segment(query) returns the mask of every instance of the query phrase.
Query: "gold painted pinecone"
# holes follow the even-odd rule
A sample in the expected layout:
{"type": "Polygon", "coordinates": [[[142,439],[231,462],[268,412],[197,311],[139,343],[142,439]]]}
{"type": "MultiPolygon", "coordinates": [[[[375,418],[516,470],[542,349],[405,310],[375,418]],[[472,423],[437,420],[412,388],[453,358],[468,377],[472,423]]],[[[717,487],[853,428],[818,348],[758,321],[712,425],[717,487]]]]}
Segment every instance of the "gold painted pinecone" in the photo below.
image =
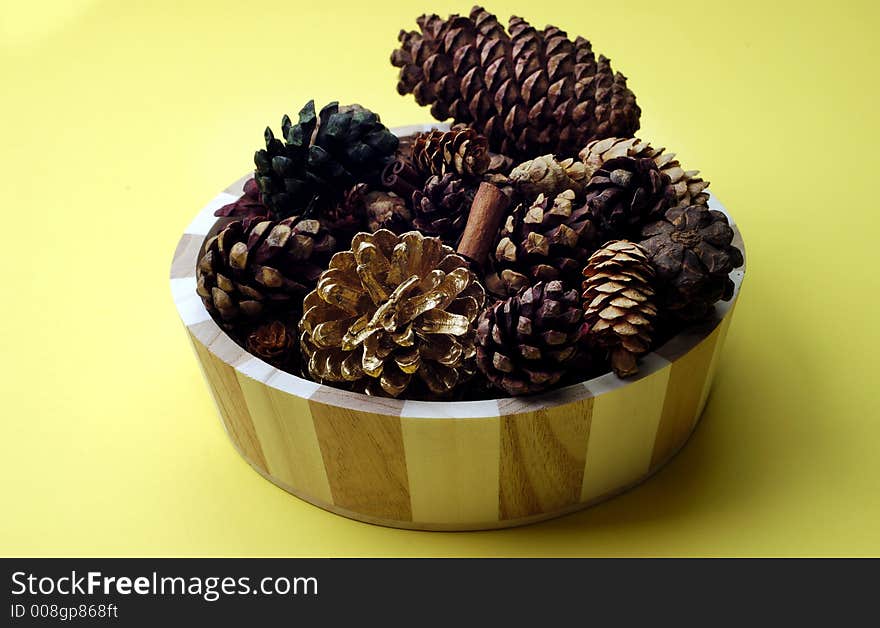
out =
{"type": "Polygon", "coordinates": [[[361,233],[354,237],[351,250],[334,254],[327,270],[322,273],[316,289],[306,297],[300,326],[302,351],[308,372],[316,381],[348,384],[352,389],[370,394],[395,397],[424,384],[432,396],[443,397],[475,372],[474,322],[484,304],[485,292],[465,260],[438,239],[414,231],[398,236],[385,229],[371,234],[361,233]]]}
{"type": "Polygon", "coordinates": [[[336,240],[317,219],[302,220],[293,217],[279,221],[265,220],[251,224],[247,230],[241,221],[234,221],[206,241],[203,254],[197,264],[197,291],[209,312],[218,316],[229,327],[238,319],[254,319],[277,311],[285,313],[299,311],[299,303],[303,296],[313,289],[320,274],[336,248],[336,240]]]}
{"type": "Polygon", "coordinates": [[[508,216],[500,233],[500,237],[490,261],[492,270],[486,274],[486,287],[494,294],[501,297],[514,295],[520,290],[539,281],[567,280],[571,285],[578,285],[584,264],[598,243],[597,231],[588,214],[588,207],[577,207],[575,193],[571,190],[566,190],[552,199],[541,194],[531,205],[520,205],[508,216]]]}
{"type": "Polygon", "coordinates": [[[517,166],[510,172],[509,180],[523,196],[534,198],[539,194],[543,194],[547,197],[553,197],[571,188],[579,197],[589,177],[583,162],[570,158],[559,161],[551,153],[522,163],[517,166]]]}
{"type": "Polygon", "coordinates": [[[644,250],[636,244],[624,240],[610,241],[591,256],[583,272],[583,303],[585,311],[585,321],[590,329],[590,337],[595,344],[608,352],[613,370],[620,378],[638,373],[637,358],[649,350],[653,334],[653,322],[658,312],[654,304],[655,293],[652,285],[655,273],[644,250]]]}
{"type": "Polygon", "coordinates": [[[487,171],[490,161],[486,138],[469,127],[461,127],[446,131],[434,130],[428,133],[421,133],[417,135],[412,144],[411,158],[414,165],[425,175],[441,175],[452,173],[467,178],[478,178],[487,171]]]}
{"type": "Polygon", "coordinates": [[[686,207],[696,204],[707,205],[709,196],[705,191],[710,183],[700,178],[697,170],[686,171],[675,157],[675,153],[666,153],[664,148],[653,148],[649,142],[636,138],[620,138],[614,137],[589,142],[580,152],[579,157],[586,169],[587,177],[591,176],[608,161],[617,157],[649,158],[653,160],[661,172],[668,176],[675,190],[677,207],[686,207]]]}

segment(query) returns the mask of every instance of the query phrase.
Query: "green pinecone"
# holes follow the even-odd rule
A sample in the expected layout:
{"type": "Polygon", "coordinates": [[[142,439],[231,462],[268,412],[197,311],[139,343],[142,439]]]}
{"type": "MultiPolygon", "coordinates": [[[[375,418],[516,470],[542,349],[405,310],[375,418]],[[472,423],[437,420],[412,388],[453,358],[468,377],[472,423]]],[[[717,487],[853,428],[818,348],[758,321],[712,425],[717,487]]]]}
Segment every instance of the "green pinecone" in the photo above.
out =
{"type": "Polygon", "coordinates": [[[394,154],[399,140],[381,123],[378,115],[358,105],[340,108],[336,102],[329,103],[316,115],[314,101],[309,101],[299,113],[298,123],[294,124],[286,114],[282,121],[283,141],[275,137],[270,127],[265,130],[266,149],[255,152],[254,160],[256,167],[255,176],[263,201],[276,219],[297,215],[313,215],[339,202],[345,192],[358,182],[378,182],[381,171],[394,154]]]}

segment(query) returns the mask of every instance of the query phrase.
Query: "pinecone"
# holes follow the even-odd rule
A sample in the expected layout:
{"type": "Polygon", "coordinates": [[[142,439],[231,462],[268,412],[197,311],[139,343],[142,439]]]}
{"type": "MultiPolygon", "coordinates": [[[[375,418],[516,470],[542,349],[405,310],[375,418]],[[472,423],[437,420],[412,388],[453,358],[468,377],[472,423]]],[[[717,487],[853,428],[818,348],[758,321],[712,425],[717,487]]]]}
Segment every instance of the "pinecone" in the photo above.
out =
{"type": "Polygon", "coordinates": [[[561,161],[556,160],[552,155],[545,155],[522,163],[517,166],[510,172],[509,179],[524,196],[535,198],[539,193],[549,197],[553,197],[571,188],[578,196],[582,193],[588,178],[584,164],[572,158],[561,161]]]}
{"type": "Polygon", "coordinates": [[[572,42],[565,32],[550,25],[539,31],[520,18],[511,16],[507,33],[494,16],[480,7],[474,7],[468,17],[452,14],[446,21],[435,15],[424,15],[416,20],[421,32],[400,31],[400,48],[392,52],[391,63],[400,69],[398,91],[401,95],[412,93],[419,105],[430,105],[432,115],[439,120],[451,119],[472,128],[487,137],[491,151],[523,159],[549,153],[572,156],[591,139],[613,136],[631,136],[639,127],[640,111],[622,73],[613,73],[608,59],[600,56],[597,62],[589,41],[579,37],[572,42]]]}
{"type": "Polygon", "coordinates": [[[264,202],[277,218],[288,217],[295,214],[311,214],[333,206],[352,185],[359,182],[377,182],[381,171],[393,155],[398,145],[398,139],[382,124],[376,114],[357,105],[341,108],[334,102],[325,106],[316,117],[313,101],[309,101],[299,114],[298,124],[293,124],[288,116],[283,116],[282,127],[285,141],[277,140],[269,127],[265,132],[266,149],[257,151],[254,157],[256,168],[255,178],[264,202]]]}
{"type": "Polygon", "coordinates": [[[381,229],[388,229],[398,234],[411,230],[412,226],[411,212],[402,199],[394,193],[378,190],[371,190],[368,185],[361,183],[356,185],[346,193],[341,213],[353,216],[363,216],[367,230],[372,232],[381,229]]]}
{"type": "Polygon", "coordinates": [[[485,292],[465,260],[436,238],[426,237],[414,230],[399,237],[386,229],[371,234],[361,233],[355,236],[351,250],[334,255],[327,270],[322,273],[316,289],[305,298],[303,316],[300,323],[301,347],[310,376],[317,381],[349,383],[354,390],[395,397],[415,386],[414,376],[435,396],[446,395],[474,372],[474,323],[484,303],[485,292]]]}
{"type": "Polygon", "coordinates": [[[563,282],[557,280],[546,283],[542,282],[484,310],[479,318],[477,330],[477,365],[491,382],[511,395],[531,394],[546,390],[559,382],[578,351],[578,345],[582,332],[582,311],[577,290],[565,290],[563,282]]]}
{"type": "Polygon", "coordinates": [[[302,220],[294,217],[278,221],[265,220],[253,223],[248,229],[240,220],[230,223],[219,233],[206,241],[203,254],[197,264],[197,291],[209,312],[218,315],[228,329],[240,318],[255,318],[275,312],[286,313],[299,310],[301,298],[315,286],[317,279],[336,247],[336,241],[316,219],[302,220]]]}
{"type": "Polygon", "coordinates": [[[645,226],[642,230],[643,241],[639,243],[646,251],[657,274],[659,305],[664,315],[683,321],[693,321],[705,318],[718,300],[729,300],[733,295],[734,285],[728,274],[734,269],[742,265],[744,260],[741,251],[731,244],[734,234],[724,214],[698,204],[686,208],[676,207],[666,212],[664,219],[645,226]]]}
{"type": "Polygon", "coordinates": [[[663,216],[664,212],[675,203],[675,193],[668,176],[662,173],[652,159],[646,158],[618,157],[608,161],[594,173],[586,187],[586,204],[593,219],[602,230],[605,238],[637,236],[642,226],[663,216]]]}
{"type": "Polygon", "coordinates": [[[566,280],[577,286],[583,266],[590,254],[598,244],[596,230],[588,215],[586,207],[575,207],[575,191],[567,190],[552,198],[541,195],[530,206],[520,205],[508,216],[500,233],[500,237],[490,261],[493,269],[487,274],[486,284],[490,291],[500,296],[509,296],[539,281],[566,280]]]}
{"type": "Polygon", "coordinates": [[[615,137],[592,141],[578,154],[585,167],[588,178],[609,160],[621,156],[652,159],[661,171],[669,177],[676,194],[676,206],[685,207],[695,204],[707,205],[709,196],[705,191],[710,183],[698,177],[699,171],[685,171],[673,153],[664,153],[665,148],[654,148],[649,143],[638,138],[630,138],[624,139],[615,137]]]}
{"type": "Polygon", "coordinates": [[[657,315],[652,284],[655,274],[644,250],[634,243],[622,239],[607,243],[592,255],[583,271],[583,302],[585,310],[585,320],[590,330],[590,339],[598,346],[609,352],[612,369],[620,378],[638,373],[637,358],[648,351],[652,340],[654,319],[657,315]]]}
{"type": "Polygon", "coordinates": [[[268,323],[260,325],[247,336],[246,349],[252,354],[279,368],[284,368],[298,353],[296,349],[296,333],[282,321],[274,320],[268,323]]]}
{"type": "Polygon", "coordinates": [[[423,190],[414,192],[412,198],[414,219],[413,223],[416,228],[428,235],[439,237],[448,245],[455,246],[466,224],[474,195],[473,189],[465,185],[462,179],[450,172],[441,176],[434,175],[428,178],[423,190]]]}
{"type": "Polygon", "coordinates": [[[487,149],[487,140],[471,128],[463,127],[445,131],[435,130],[417,135],[412,146],[411,158],[415,166],[425,175],[440,175],[452,173],[464,178],[478,178],[486,172],[489,166],[490,158],[487,149]]]}
{"type": "Polygon", "coordinates": [[[241,197],[232,203],[226,205],[215,211],[214,215],[217,217],[238,217],[244,220],[256,220],[269,218],[269,210],[262,202],[260,193],[257,185],[255,179],[251,178],[243,185],[243,193],[241,197]]]}

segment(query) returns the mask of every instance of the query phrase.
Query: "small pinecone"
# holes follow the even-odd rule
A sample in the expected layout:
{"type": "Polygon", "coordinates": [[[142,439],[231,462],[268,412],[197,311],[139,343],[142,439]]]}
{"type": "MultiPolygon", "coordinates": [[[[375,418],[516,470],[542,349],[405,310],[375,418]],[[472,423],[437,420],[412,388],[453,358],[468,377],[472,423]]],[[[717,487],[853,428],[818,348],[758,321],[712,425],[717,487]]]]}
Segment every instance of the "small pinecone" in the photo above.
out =
{"type": "Polygon", "coordinates": [[[675,193],[668,176],[662,173],[652,159],[646,158],[618,157],[608,161],[594,173],[586,187],[586,204],[593,219],[603,231],[606,238],[637,236],[641,227],[646,223],[659,219],[668,208],[675,204],[675,193]]]}
{"type": "Polygon", "coordinates": [[[420,381],[435,396],[446,396],[475,372],[474,322],[484,304],[485,293],[467,262],[437,238],[426,237],[414,230],[399,237],[386,229],[370,234],[356,234],[350,251],[337,253],[319,279],[317,288],[306,297],[300,326],[302,351],[309,375],[317,381],[348,383],[353,389],[373,394],[397,397],[420,381]]]}
{"type": "Polygon", "coordinates": [[[449,173],[440,176],[435,175],[428,178],[423,190],[414,192],[412,198],[414,220],[413,223],[416,228],[428,235],[439,237],[448,245],[454,246],[460,237],[467,221],[474,194],[473,189],[465,185],[464,181],[456,175],[449,173]]]}
{"type": "Polygon", "coordinates": [[[411,213],[403,199],[393,193],[380,190],[370,190],[368,185],[362,183],[356,185],[346,193],[344,202],[345,208],[344,213],[357,216],[363,216],[368,231],[372,232],[381,229],[387,229],[399,234],[412,229],[412,220],[411,213]]]}
{"type": "Polygon", "coordinates": [[[357,105],[341,108],[334,102],[326,106],[316,115],[313,101],[309,101],[299,114],[299,120],[295,125],[286,114],[281,122],[285,142],[276,139],[270,127],[265,130],[266,149],[257,151],[254,157],[256,168],[255,178],[264,202],[276,217],[288,217],[295,214],[320,212],[339,201],[344,191],[359,182],[377,182],[381,171],[397,149],[398,139],[383,125],[376,114],[357,105]]]}
{"type": "Polygon", "coordinates": [[[236,217],[245,220],[269,219],[269,210],[262,202],[260,193],[257,185],[255,179],[251,178],[243,185],[243,193],[241,197],[232,203],[226,205],[215,211],[214,215],[217,217],[236,217]]]}
{"type": "Polygon", "coordinates": [[[576,286],[583,267],[588,257],[598,244],[598,235],[585,207],[575,207],[575,191],[567,190],[552,198],[541,195],[530,206],[520,205],[507,217],[491,260],[492,271],[487,274],[486,281],[490,291],[502,297],[510,296],[539,281],[565,280],[576,286]]]}
{"type": "Polygon", "coordinates": [[[682,321],[693,321],[705,318],[718,300],[729,300],[733,295],[734,285],[728,274],[744,262],[741,251],[732,244],[734,233],[723,213],[698,204],[686,208],[676,207],[666,212],[664,219],[645,226],[642,230],[643,241],[639,243],[647,252],[651,263],[656,271],[660,306],[663,314],[682,321]]]}
{"type": "Polygon", "coordinates": [[[315,286],[318,277],[336,248],[336,242],[318,220],[312,219],[303,220],[293,217],[278,222],[269,220],[252,223],[247,229],[241,221],[231,222],[219,233],[206,241],[203,254],[197,264],[197,291],[209,312],[217,314],[228,327],[241,318],[252,319],[275,312],[287,313],[299,310],[302,297],[315,286]]]}
{"type": "Polygon", "coordinates": [[[259,326],[247,336],[246,347],[250,353],[279,368],[285,368],[299,354],[296,350],[296,332],[281,321],[274,320],[259,326]]]}
{"type": "Polygon", "coordinates": [[[472,128],[487,137],[491,151],[522,159],[550,153],[572,156],[591,139],[613,136],[631,136],[639,127],[640,111],[622,73],[613,73],[609,60],[602,56],[597,59],[588,40],[579,37],[572,42],[564,31],[552,26],[538,30],[519,17],[510,17],[507,32],[494,16],[481,7],[474,7],[469,16],[452,15],[445,20],[436,15],[424,15],[416,20],[420,31],[400,31],[400,47],[392,53],[391,61],[400,71],[397,89],[400,94],[412,93],[419,105],[430,105],[432,115],[439,120],[451,119],[472,128]]]}
{"type": "Polygon", "coordinates": [[[588,178],[584,164],[572,158],[559,161],[551,155],[545,155],[522,163],[517,166],[510,172],[509,179],[524,196],[535,198],[539,193],[552,198],[568,189],[573,190],[577,195],[581,194],[588,178]]]}
{"type": "Polygon", "coordinates": [[[413,142],[411,156],[412,162],[425,175],[440,175],[452,173],[464,178],[478,178],[487,171],[490,161],[486,139],[471,128],[463,127],[444,132],[439,130],[419,134],[413,142]]]}
{"type": "Polygon", "coordinates": [[[637,358],[650,349],[653,333],[653,322],[657,314],[652,285],[655,274],[644,250],[634,243],[622,240],[608,242],[591,256],[583,272],[583,303],[585,310],[585,321],[589,327],[590,339],[598,346],[609,352],[612,369],[620,378],[638,373],[637,358]]]}
{"type": "Polygon", "coordinates": [[[707,205],[709,196],[705,191],[710,184],[698,176],[699,170],[686,171],[675,157],[675,153],[664,153],[665,148],[654,148],[647,142],[637,138],[608,138],[591,141],[578,155],[585,166],[588,177],[611,159],[622,156],[652,159],[661,171],[669,177],[676,194],[676,206],[685,207],[696,204],[707,205]]]}
{"type": "Polygon", "coordinates": [[[511,395],[531,394],[546,390],[560,381],[578,351],[578,345],[582,332],[582,311],[577,290],[565,290],[563,282],[558,281],[542,282],[484,310],[479,319],[477,329],[477,365],[491,382],[511,395]]]}

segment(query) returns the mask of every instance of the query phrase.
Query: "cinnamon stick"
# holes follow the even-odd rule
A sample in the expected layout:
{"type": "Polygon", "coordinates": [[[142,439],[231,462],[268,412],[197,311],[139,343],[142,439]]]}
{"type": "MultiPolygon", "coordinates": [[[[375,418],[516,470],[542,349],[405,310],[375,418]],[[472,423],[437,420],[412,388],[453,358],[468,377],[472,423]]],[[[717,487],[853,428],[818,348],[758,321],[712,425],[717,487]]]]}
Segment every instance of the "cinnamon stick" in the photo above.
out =
{"type": "Polygon", "coordinates": [[[490,183],[482,182],[478,189],[471,206],[469,216],[456,252],[465,257],[478,266],[482,267],[494,242],[509,203],[509,197],[496,186],[490,183]]]}
{"type": "Polygon", "coordinates": [[[418,188],[414,184],[419,182],[420,177],[408,160],[402,158],[398,158],[388,164],[384,169],[381,176],[382,184],[388,189],[394,192],[403,198],[410,199],[412,195],[418,188]]]}

